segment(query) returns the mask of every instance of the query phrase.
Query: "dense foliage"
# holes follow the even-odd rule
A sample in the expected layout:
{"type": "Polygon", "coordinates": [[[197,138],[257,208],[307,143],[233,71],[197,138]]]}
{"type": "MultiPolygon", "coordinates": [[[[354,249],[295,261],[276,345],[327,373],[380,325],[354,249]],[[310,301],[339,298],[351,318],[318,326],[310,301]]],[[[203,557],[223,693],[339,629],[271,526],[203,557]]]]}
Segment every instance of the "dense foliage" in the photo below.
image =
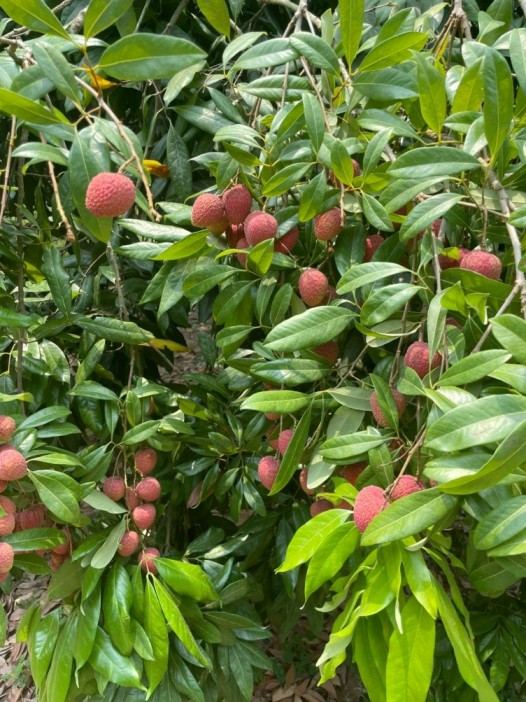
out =
{"type": "MultiPolygon", "coordinates": [[[[173,3],[93,0],[0,0],[0,93],[2,161],[0,211],[0,414],[16,420],[10,443],[27,464],[27,472],[0,485],[0,572],[6,593],[24,573],[52,574],[45,601],[35,600],[19,626],[18,639],[26,642],[41,702],[72,700],[250,700],[257,677],[271,664],[259,642],[273,631],[285,641],[301,615],[308,616],[313,631],[330,625],[331,636],[318,663],[324,681],[342,664],[355,664],[371,702],[523,700],[526,660],[522,579],[526,574],[526,350],[526,270],[521,245],[526,218],[526,27],[524,2],[455,0],[453,7],[425,0],[312,2],[220,0],[173,3]],[[124,173],[136,183],[135,203],[123,217],[96,217],[86,191],[97,173],[124,173]],[[235,184],[266,217],[250,227],[244,214],[200,219],[195,201],[222,207],[235,184]],[[187,344],[182,329],[208,324],[197,336],[206,371],[181,374],[177,366],[187,344]],[[139,534],[140,550],[157,549],[161,556],[141,565],[119,545],[126,531],[139,534]],[[150,469],[162,492],[136,511],[135,486],[150,469]],[[4,567],[2,557],[14,550],[14,567],[4,567]],[[143,456],[154,456],[153,467],[142,469],[143,456]]],[[[0,449],[0,480],[10,454],[0,449]]]]}

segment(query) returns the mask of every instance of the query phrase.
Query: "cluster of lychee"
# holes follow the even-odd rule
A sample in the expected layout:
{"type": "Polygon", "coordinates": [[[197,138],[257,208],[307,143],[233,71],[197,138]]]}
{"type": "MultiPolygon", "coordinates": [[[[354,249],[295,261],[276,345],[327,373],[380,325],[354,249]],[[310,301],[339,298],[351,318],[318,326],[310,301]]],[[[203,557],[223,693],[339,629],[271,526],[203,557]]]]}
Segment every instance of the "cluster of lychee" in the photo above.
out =
{"type": "MultiPolygon", "coordinates": [[[[161,492],[161,485],[157,479],[149,475],[155,468],[158,457],[155,449],[149,447],[137,450],[134,455],[135,470],[143,476],[140,481],[132,485],[127,485],[126,478],[119,476],[110,476],[105,479],[102,486],[103,493],[111,499],[117,502],[123,499],[130,513],[131,520],[138,531],[129,528],[121,538],[118,550],[119,555],[126,557],[133,555],[139,548],[141,543],[141,537],[139,533],[150,529],[156,519],[156,508],[153,503],[159,499],[161,492]]],[[[144,572],[158,573],[153,559],[160,556],[160,552],[154,548],[143,548],[140,553],[138,560],[144,572]]]]}

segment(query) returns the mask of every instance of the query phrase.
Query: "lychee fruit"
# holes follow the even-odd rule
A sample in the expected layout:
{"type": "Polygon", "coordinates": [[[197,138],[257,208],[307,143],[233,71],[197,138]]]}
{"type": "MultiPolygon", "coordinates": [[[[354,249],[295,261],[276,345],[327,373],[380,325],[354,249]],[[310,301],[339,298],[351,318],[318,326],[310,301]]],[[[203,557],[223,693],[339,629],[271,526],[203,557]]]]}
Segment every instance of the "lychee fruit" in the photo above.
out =
{"type": "Polygon", "coordinates": [[[8,482],[6,481],[0,480],[0,493],[3,493],[6,489],[8,485],[8,482]]]}
{"type": "Polygon", "coordinates": [[[321,513],[329,510],[333,508],[333,506],[331,502],[325,499],[319,499],[312,503],[310,507],[310,511],[311,517],[314,517],[321,513]]]}
{"type": "Polygon", "coordinates": [[[354,504],[354,520],[359,532],[364,532],[367,527],[374,517],[382,511],[388,504],[383,490],[379,486],[372,485],[366,487],[359,491],[354,504]]]}
{"type": "Polygon", "coordinates": [[[414,370],[420,378],[423,378],[433,369],[441,365],[442,356],[436,351],[430,362],[429,353],[429,347],[427,343],[423,341],[416,341],[409,346],[404,357],[404,365],[414,370]]]}
{"type": "Polygon", "coordinates": [[[278,440],[278,452],[282,455],[284,455],[292,438],[294,434],[294,430],[290,429],[287,429],[282,431],[279,435],[278,440]]]}
{"type": "Polygon", "coordinates": [[[161,486],[158,480],[152,477],[146,477],[137,484],[135,490],[140,499],[144,500],[146,502],[154,502],[159,498],[161,491],[161,486]]]}
{"type": "Polygon", "coordinates": [[[154,522],[156,515],[156,509],[154,505],[150,504],[143,504],[145,505],[140,505],[133,510],[132,517],[134,523],[140,530],[148,529],[154,522]]]}
{"type": "Polygon", "coordinates": [[[441,270],[447,270],[455,267],[459,267],[460,264],[460,260],[444,254],[440,254],[438,257],[438,263],[441,270]]]}
{"type": "Polygon", "coordinates": [[[323,301],[323,304],[328,304],[332,301],[336,299],[337,299],[338,295],[336,291],[335,287],[329,284],[329,290],[323,301]]]}
{"type": "Polygon", "coordinates": [[[141,504],[141,500],[138,496],[134,487],[127,487],[125,495],[125,503],[128,509],[132,511],[141,504]]]}
{"type": "Polygon", "coordinates": [[[274,216],[268,213],[262,212],[256,212],[250,214],[245,220],[244,225],[245,237],[250,246],[254,246],[262,241],[274,238],[278,227],[278,223],[274,216]]]}
{"type": "Polygon", "coordinates": [[[298,284],[300,297],[308,307],[315,307],[323,302],[329,291],[329,283],[327,278],[323,272],[313,268],[308,268],[301,273],[298,284]]]}
{"type": "Polygon", "coordinates": [[[150,474],[156,465],[158,456],[154,448],[145,448],[137,451],[134,456],[136,470],[143,474],[150,474]]]}
{"type": "Polygon", "coordinates": [[[41,504],[34,507],[23,510],[15,514],[15,519],[18,530],[23,531],[30,529],[39,528],[43,526],[45,519],[45,507],[41,504]]]}
{"type": "Polygon", "coordinates": [[[140,541],[140,537],[138,533],[134,531],[129,530],[124,533],[120,541],[118,549],[118,554],[124,557],[127,557],[131,555],[136,551],[139,546],[140,541]]]}
{"type": "Polygon", "coordinates": [[[252,195],[246,186],[242,184],[238,184],[224,192],[222,196],[222,202],[224,207],[224,211],[229,224],[237,225],[242,223],[250,212],[252,204],[252,195]]]}
{"type": "Polygon", "coordinates": [[[150,572],[154,575],[158,575],[158,570],[155,564],[155,559],[160,557],[160,551],[154,547],[145,548],[138,556],[138,562],[143,572],[146,573],[150,572]]]}
{"type": "Polygon", "coordinates": [[[1,541],[0,546],[0,574],[4,574],[9,572],[12,569],[14,561],[14,552],[13,547],[9,544],[1,541]]]}
{"type": "Polygon", "coordinates": [[[312,349],[312,351],[326,360],[332,365],[338,360],[340,351],[337,343],[333,341],[330,341],[323,344],[317,346],[312,349]]]}
{"type": "Polygon", "coordinates": [[[405,496],[421,490],[423,489],[423,485],[412,475],[402,475],[396,482],[390,494],[391,500],[395,501],[405,496]]]}
{"type": "Polygon", "coordinates": [[[327,241],[336,237],[343,230],[342,213],[339,207],[335,207],[316,217],[314,221],[314,234],[317,239],[321,241],[327,241]]]}
{"type": "Polygon", "coordinates": [[[262,484],[266,489],[270,490],[274,483],[276,477],[279,471],[280,463],[276,459],[271,456],[265,456],[259,461],[258,468],[258,476],[262,484]]]}
{"type": "Polygon", "coordinates": [[[50,560],[49,564],[52,570],[55,572],[62,566],[67,558],[67,554],[58,554],[52,552],[50,555],[50,560]]]}
{"type": "Polygon", "coordinates": [[[124,496],[126,492],[126,485],[123,477],[113,476],[112,477],[108,477],[104,480],[102,488],[103,493],[111,499],[115,501],[121,500],[124,496]]]}
{"type": "Polygon", "coordinates": [[[453,326],[461,330],[462,328],[461,324],[454,318],[452,317],[447,317],[444,324],[453,326]]]}
{"type": "Polygon", "coordinates": [[[364,262],[370,262],[374,253],[380,246],[385,240],[383,236],[378,233],[370,236],[365,239],[365,247],[364,262]]]}
{"type": "Polygon", "coordinates": [[[502,264],[500,260],[496,255],[484,251],[474,250],[463,255],[460,262],[460,268],[470,270],[492,279],[499,280],[502,272],[502,264]]]}
{"type": "Polygon", "coordinates": [[[229,223],[226,216],[223,202],[219,196],[211,193],[205,193],[197,197],[192,207],[191,218],[192,224],[197,227],[206,228],[214,234],[220,234],[226,231],[229,223]]]}
{"type": "Polygon", "coordinates": [[[0,480],[9,481],[19,480],[27,474],[27,464],[23,455],[15,449],[9,446],[0,452],[0,480]]]}
{"type": "Polygon", "coordinates": [[[353,174],[355,178],[361,174],[361,169],[360,165],[358,161],[354,159],[351,159],[353,164],[354,174],[353,174]]]}
{"type": "Polygon", "coordinates": [[[236,248],[238,243],[244,236],[244,228],[242,224],[238,225],[229,225],[225,233],[228,244],[230,248],[236,248]]]}
{"type": "Polygon", "coordinates": [[[4,415],[0,415],[0,442],[8,442],[14,434],[16,427],[16,423],[14,419],[9,416],[4,415]]]}
{"type": "MultiPolygon", "coordinates": [[[[385,416],[380,406],[376,392],[373,392],[370,400],[370,404],[373,416],[379,426],[384,428],[389,426],[389,421],[385,416]]],[[[405,410],[406,406],[406,401],[405,396],[396,390],[397,389],[390,388],[390,390],[398,410],[398,415],[401,416],[405,410]]]]}
{"type": "Polygon", "coordinates": [[[68,555],[71,551],[71,537],[69,533],[66,529],[61,529],[62,533],[66,536],[66,542],[55,547],[51,549],[51,552],[58,555],[64,556],[68,555]]]}
{"type": "MultiPolygon", "coordinates": [[[[241,253],[237,253],[236,256],[239,262],[243,268],[247,268],[247,262],[248,258],[247,254],[241,253]]],[[[240,249],[248,249],[249,247],[248,241],[243,237],[237,241],[235,248],[240,249]]]]}
{"type": "Polygon", "coordinates": [[[104,172],[96,175],[90,182],[86,191],[85,204],[87,210],[96,217],[101,218],[109,218],[123,215],[135,202],[136,189],[132,180],[128,177],[120,173],[104,172]]]}
{"type": "Polygon", "coordinates": [[[0,536],[4,536],[10,534],[14,531],[16,522],[15,518],[16,506],[12,500],[4,496],[0,496],[0,506],[6,514],[2,517],[0,517],[0,536]]]}
{"type": "Polygon", "coordinates": [[[353,464],[349,464],[340,468],[339,475],[352,485],[356,485],[357,479],[367,466],[367,462],[360,462],[353,464]]]}
{"type": "Polygon", "coordinates": [[[273,421],[280,419],[280,415],[277,413],[268,412],[264,413],[264,415],[268,420],[273,421]]]}
{"type": "Polygon", "coordinates": [[[280,238],[275,241],[274,246],[274,251],[278,253],[286,254],[290,253],[297,243],[299,239],[299,229],[296,227],[294,227],[290,230],[280,238]]]}
{"type": "Polygon", "coordinates": [[[309,469],[305,468],[300,471],[299,478],[299,482],[302,489],[306,494],[311,495],[315,494],[315,490],[308,487],[307,483],[308,479],[308,470],[309,469]]]}

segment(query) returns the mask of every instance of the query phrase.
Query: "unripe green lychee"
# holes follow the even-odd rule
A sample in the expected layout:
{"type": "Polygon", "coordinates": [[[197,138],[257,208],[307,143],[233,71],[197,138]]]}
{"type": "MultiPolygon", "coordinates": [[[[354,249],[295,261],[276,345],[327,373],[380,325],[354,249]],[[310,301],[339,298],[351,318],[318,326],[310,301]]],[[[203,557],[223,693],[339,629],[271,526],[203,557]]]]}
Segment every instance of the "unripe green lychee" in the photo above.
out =
{"type": "Polygon", "coordinates": [[[8,442],[14,434],[16,427],[16,422],[12,417],[4,415],[0,415],[0,442],[8,442]]]}
{"type": "Polygon", "coordinates": [[[321,241],[327,241],[334,238],[342,231],[344,224],[344,218],[342,222],[342,212],[339,207],[335,207],[322,214],[317,216],[314,221],[314,234],[317,239],[321,241]]]}
{"type": "Polygon", "coordinates": [[[136,551],[139,546],[140,542],[140,537],[138,533],[134,531],[128,530],[123,535],[121,539],[119,544],[118,551],[119,555],[126,557],[130,556],[136,551]]]}
{"type": "Polygon", "coordinates": [[[388,503],[383,490],[379,486],[372,485],[366,487],[359,491],[354,504],[354,520],[359,532],[364,532],[367,527],[374,517],[387,507],[388,503]]]}
{"type": "Polygon", "coordinates": [[[343,466],[339,471],[339,475],[352,485],[356,485],[357,479],[367,466],[367,462],[357,462],[359,463],[350,464],[343,466]]]}
{"type": "Polygon", "coordinates": [[[158,480],[152,477],[146,477],[139,482],[136,487],[136,492],[140,499],[144,500],[146,502],[154,502],[159,498],[161,491],[161,486],[158,480]]]}
{"type": "Polygon", "coordinates": [[[278,452],[282,455],[284,455],[292,438],[294,434],[294,429],[285,429],[279,434],[278,441],[278,452]]]}
{"type": "Polygon", "coordinates": [[[365,247],[364,262],[370,262],[374,253],[380,246],[385,240],[383,236],[378,233],[370,236],[366,238],[365,243],[365,247]]]}
{"type": "Polygon", "coordinates": [[[441,365],[442,356],[436,351],[430,362],[429,353],[429,347],[427,343],[422,341],[416,341],[409,346],[404,357],[404,365],[414,370],[420,378],[424,378],[430,371],[441,365]]]}
{"type": "Polygon", "coordinates": [[[6,574],[12,569],[14,561],[14,552],[13,547],[9,544],[4,542],[0,542],[0,574],[6,574]]]}
{"type": "Polygon", "coordinates": [[[244,220],[244,225],[245,237],[250,246],[254,246],[265,240],[274,238],[277,232],[278,224],[274,216],[268,213],[262,212],[256,212],[251,214],[244,220]]]}
{"type": "Polygon", "coordinates": [[[460,262],[460,268],[473,271],[491,279],[497,280],[501,278],[502,264],[500,260],[496,255],[484,251],[474,250],[463,255],[460,262]]]}
{"type": "Polygon", "coordinates": [[[326,360],[331,364],[333,364],[338,360],[339,356],[339,347],[337,343],[333,341],[329,341],[317,346],[311,350],[326,360]]]}
{"type": "Polygon", "coordinates": [[[307,483],[308,479],[308,468],[303,468],[300,472],[299,476],[299,480],[300,486],[305,493],[309,495],[315,495],[315,490],[308,487],[307,483]]]}
{"type": "Polygon", "coordinates": [[[270,490],[274,483],[276,477],[279,471],[280,464],[276,459],[271,456],[265,456],[259,461],[258,468],[258,476],[262,484],[266,489],[270,490]]]}
{"type": "Polygon", "coordinates": [[[275,240],[274,247],[275,252],[285,254],[289,254],[298,242],[299,236],[299,229],[296,227],[294,227],[290,230],[280,238],[275,240]]]}
{"type": "Polygon", "coordinates": [[[308,307],[313,307],[319,305],[323,302],[329,291],[329,283],[327,278],[323,272],[313,268],[308,268],[301,273],[298,284],[300,297],[308,307]]]}
{"type": "Polygon", "coordinates": [[[141,530],[148,529],[154,522],[156,515],[156,507],[152,504],[144,504],[136,507],[132,513],[132,518],[135,525],[141,530]]]}
{"type": "Polygon", "coordinates": [[[154,575],[158,575],[158,570],[154,560],[160,556],[160,551],[154,547],[150,547],[145,549],[138,555],[138,562],[143,572],[146,573],[150,572],[154,575]]]}
{"type": "Polygon", "coordinates": [[[134,456],[136,470],[143,474],[148,474],[152,472],[156,465],[158,456],[155,449],[148,447],[137,451],[134,456]]]}
{"type": "Polygon", "coordinates": [[[226,231],[229,223],[226,217],[224,206],[220,197],[211,193],[205,193],[197,197],[192,207],[191,219],[194,226],[207,229],[214,234],[220,234],[226,231]]]}
{"type": "Polygon", "coordinates": [[[25,476],[27,473],[27,464],[23,455],[19,451],[7,445],[0,453],[0,480],[9,481],[7,482],[18,480],[25,476]]]}
{"type": "Polygon", "coordinates": [[[392,501],[397,500],[405,496],[424,489],[423,485],[412,475],[402,475],[396,482],[391,492],[390,496],[392,501]]]}
{"type": "Polygon", "coordinates": [[[108,477],[104,480],[102,488],[103,493],[111,499],[115,501],[119,501],[124,497],[126,490],[126,486],[125,482],[123,478],[118,476],[111,476],[113,477],[108,477]]]}
{"type": "Polygon", "coordinates": [[[100,218],[110,218],[123,215],[134,204],[136,192],[135,186],[132,180],[123,174],[108,172],[104,172],[96,175],[90,182],[86,191],[85,204],[87,210],[94,216],[100,218]]]}
{"type": "Polygon", "coordinates": [[[333,506],[331,502],[325,499],[319,499],[312,503],[310,507],[310,511],[311,517],[314,517],[321,513],[329,510],[333,508],[333,506]]]}
{"type": "Polygon", "coordinates": [[[242,184],[238,184],[224,192],[222,196],[222,200],[224,207],[225,214],[229,224],[237,225],[242,223],[250,212],[252,204],[252,195],[246,186],[242,184]]]}
{"type": "MultiPolygon", "coordinates": [[[[373,416],[379,426],[384,428],[389,426],[388,420],[385,416],[380,406],[376,392],[372,393],[370,401],[370,404],[373,416]]],[[[398,415],[401,416],[405,410],[406,406],[406,401],[405,396],[400,393],[394,388],[390,388],[390,390],[398,410],[398,415]]]]}

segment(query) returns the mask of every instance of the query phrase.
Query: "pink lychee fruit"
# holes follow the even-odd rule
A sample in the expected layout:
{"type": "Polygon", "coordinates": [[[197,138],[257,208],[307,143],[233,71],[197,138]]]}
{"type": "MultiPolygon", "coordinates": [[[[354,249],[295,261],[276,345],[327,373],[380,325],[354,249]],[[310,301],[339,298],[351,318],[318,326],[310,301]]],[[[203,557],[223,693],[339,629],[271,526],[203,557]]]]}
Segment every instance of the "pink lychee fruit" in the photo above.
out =
{"type": "Polygon", "coordinates": [[[274,483],[276,477],[279,471],[280,464],[278,460],[271,456],[265,456],[259,461],[258,468],[258,476],[262,484],[266,489],[270,490],[274,483]]]}
{"type": "Polygon", "coordinates": [[[329,341],[317,346],[312,349],[312,351],[326,360],[332,365],[338,360],[339,356],[339,347],[337,343],[333,341],[329,341]]]}
{"type": "Polygon", "coordinates": [[[219,196],[211,193],[205,193],[197,197],[192,207],[191,218],[192,224],[197,227],[204,228],[217,235],[226,231],[229,223],[226,216],[223,202],[219,196]]]}
{"type": "Polygon", "coordinates": [[[7,489],[8,483],[7,481],[0,480],[0,493],[2,493],[7,489]]]}
{"type": "Polygon", "coordinates": [[[128,509],[132,511],[142,503],[136,492],[135,487],[130,486],[126,488],[125,499],[125,503],[128,509]]]}
{"type": "MultiPolygon", "coordinates": [[[[243,268],[247,268],[247,262],[248,258],[247,254],[241,253],[237,253],[236,256],[239,262],[243,268]]],[[[240,249],[248,249],[249,247],[248,241],[243,237],[237,241],[235,248],[240,249]]]]}
{"type": "Polygon", "coordinates": [[[379,486],[371,485],[360,490],[356,498],[354,506],[354,520],[359,532],[364,532],[367,527],[374,517],[387,507],[388,503],[383,490],[379,486]]]}
{"type": "Polygon", "coordinates": [[[429,347],[427,343],[423,341],[416,341],[409,346],[404,357],[404,365],[414,370],[420,378],[424,378],[429,372],[441,364],[442,356],[436,351],[430,362],[429,353],[429,347]]]}
{"type": "Polygon", "coordinates": [[[313,502],[310,507],[310,511],[311,517],[314,517],[321,513],[329,510],[333,508],[333,506],[331,502],[325,499],[320,499],[313,502]]]}
{"type": "Polygon", "coordinates": [[[148,547],[141,552],[138,557],[138,562],[141,568],[144,573],[150,573],[154,575],[158,575],[158,570],[155,563],[155,559],[160,557],[160,551],[153,547],[148,547]]]}
{"type": "Polygon", "coordinates": [[[12,569],[14,561],[14,552],[13,547],[9,544],[1,541],[0,546],[0,574],[6,574],[12,569]]]}
{"type": "Polygon", "coordinates": [[[8,442],[14,434],[16,427],[16,422],[12,417],[4,415],[0,415],[0,442],[8,442]]]}
{"type": "Polygon", "coordinates": [[[250,246],[254,246],[262,241],[274,238],[278,227],[278,223],[274,216],[268,213],[262,212],[255,212],[248,216],[245,220],[244,225],[245,237],[250,246]]]}
{"type": "Polygon", "coordinates": [[[332,301],[338,298],[338,295],[336,291],[335,287],[329,284],[329,288],[328,292],[323,301],[323,304],[328,304],[332,301]]]}
{"type": "Polygon", "coordinates": [[[16,506],[14,502],[7,497],[0,495],[0,506],[6,514],[2,517],[0,517],[0,537],[10,534],[14,531],[16,522],[15,518],[16,506]]]}
{"type": "Polygon", "coordinates": [[[339,475],[352,485],[356,485],[357,479],[367,466],[367,462],[357,462],[359,463],[350,464],[343,466],[339,471],[339,475]]]}
{"type": "Polygon", "coordinates": [[[146,477],[139,482],[136,487],[136,492],[140,499],[144,500],[146,502],[154,502],[159,498],[161,491],[161,486],[158,480],[152,477],[146,477]]]}
{"type": "Polygon", "coordinates": [[[118,476],[111,476],[113,477],[108,477],[104,480],[102,488],[103,493],[111,499],[115,501],[119,501],[124,497],[126,490],[126,486],[125,482],[123,478],[118,476]]]}
{"type": "Polygon", "coordinates": [[[133,510],[132,517],[134,523],[140,530],[148,529],[154,522],[156,515],[156,509],[154,505],[150,504],[143,504],[145,505],[140,505],[133,510]]]}
{"type": "Polygon", "coordinates": [[[19,480],[27,474],[27,464],[23,455],[15,449],[11,447],[5,447],[0,453],[0,480],[9,481],[19,480]]]}
{"type": "Polygon", "coordinates": [[[299,239],[299,229],[296,227],[294,227],[290,230],[280,238],[275,240],[274,247],[274,251],[278,253],[286,254],[290,253],[297,243],[299,239]]]}
{"type": "MultiPolygon", "coordinates": [[[[389,426],[389,422],[382,410],[380,406],[376,392],[373,392],[371,396],[370,403],[373,416],[379,426],[384,428],[389,426]]],[[[393,388],[390,388],[391,393],[395,402],[398,412],[398,416],[401,416],[405,410],[406,406],[406,401],[405,396],[393,388]]]]}
{"type": "Polygon", "coordinates": [[[380,246],[385,240],[383,236],[378,233],[370,236],[366,238],[365,243],[365,247],[364,262],[370,262],[374,253],[380,246]]]}
{"type": "Polygon", "coordinates": [[[230,225],[225,232],[228,244],[230,248],[237,248],[237,244],[240,239],[244,238],[244,228],[242,224],[238,225],[230,225]]]}
{"type": "Polygon", "coordinates": [[[396,482],[390,494],[391,500],[395,501],[405,496],[421,490],[423,489],[423,485],[412,475],[402,475],[396,482]]]}
{"type": "Polygon", "coordinates": [[[124,533],[122,537],[118,548],[118,552],[121,556],[126,557],[130,556],[136,551],[139,546],[140,541],[140,537],[138,533],[134,531],[129,530],[124,533]]]}
{"type": "Polygon", "coordinates": [[[502,272],[502,264],[500,260],[496,255],[484,251],[474,250],[463,255],[460,262],[460,268],[473,271],[491,279],[499,280],[502,272]]]}
{"type": "Polygon", "coordinates": [[[323,302],[329,291],[329,283],[327,278],[323,272],[313,268],[308,268],[301,273],[298,284],[300,297],[308,307],[318,306],[323,302]]]}
{"type": "Polygon", "coordinates": [[[119,173],[104,172],[96,175],[90,182],[86,191],[85,204],[87,210],[94,216],[100,218],[110,218],[120,216],[127,212],[135,202],[136,189],[132,180],[128,177],[119,173]]]}
{"type": "Polygon", "coordinates": [[[284,455],[292,438],[294,434],[294,429],[285,429],[279,434],[278,441],[278,452],[282,455],[284,455]]]}
{"type": "Polygon", "coordinates": [[[45,509],[44,505],[40,504],[30,508],[25,509],[15,514],[15,521],[18,528],[17,530],[24,531],[30,529],[39,528],[43,526],[45,519],[45,509]]]}
{"type": "Polygon", "coordinates": [[[308,480],[308,468],[304,468],[300,471],[299,478],[299,482],[302,489],[306,494],[311,495],[315,494],[315,489],[309,488],[307,484],[308,480]]]}
{"type": "Polygon", "coordinates": [[[66,538],[65,543],[59,545],[51,549],[51,552],[58,555],[65,556],[70,555],[72,548],[71,536],[67,529],[61,529],[62,532],[66,538]]]}
{"type": "Polygon", "coordinates": [[[246,186],[242,184],[238,184],[224,192],[222,196],[222,200],[226,217],[230,225],[238,225],[242,223],[250,212],[252,204],[252,195],[246,186]]]}
{"type": "Polygon", "coordinates": [[[334,238],[342,231],[344,224],[344,219],[342,222],[342,212],[339,207],[335,207],[316,217],[314,221],[314,234],[317,239],[321,241],[327,241],[334,238]]]}
{"type": "Polygon", "coordinates": [[[50,560],[49,564],[51,568],[51,570],[55,572],[59,570],[59,568],[63,565],[67,558],[67,554],[58,554],[52,552],[50,555],[50,560]]]}
{"type": "Polygon", "coordinates": [[[147,448],[138,450],[134,456],[136,470],[143,474],[148,474],[152,472],[156,465],[158,456],[155,449],[149,447],[147,448]]]}

